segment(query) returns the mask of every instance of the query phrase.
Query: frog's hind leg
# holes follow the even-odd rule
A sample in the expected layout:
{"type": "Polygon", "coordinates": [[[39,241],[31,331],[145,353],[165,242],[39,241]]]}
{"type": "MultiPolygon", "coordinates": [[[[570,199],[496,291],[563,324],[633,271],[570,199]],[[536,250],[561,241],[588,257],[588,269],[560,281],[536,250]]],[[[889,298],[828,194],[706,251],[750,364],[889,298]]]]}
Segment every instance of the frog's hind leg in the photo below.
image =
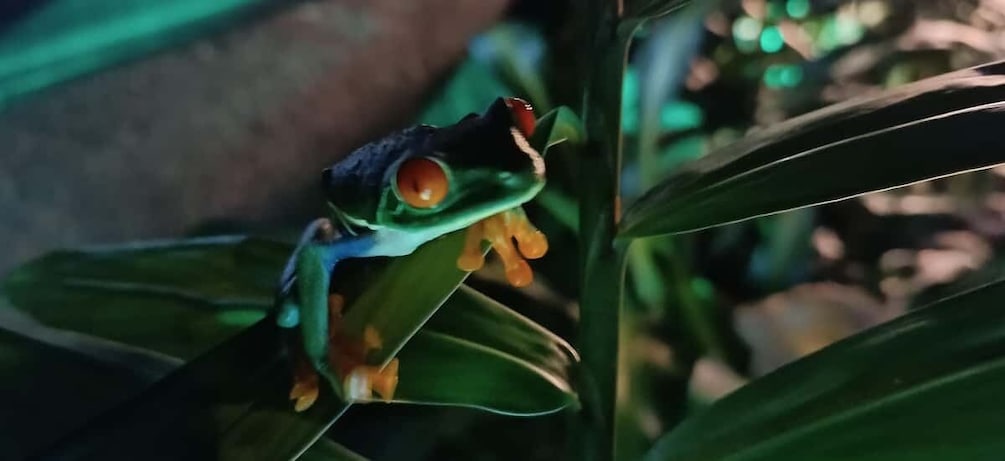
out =
{"type": "Polygon", "coordinates": [[[336,237],[334,229],[330,221],[322,218],[314,221],[306,229],[281,278],[278,297],[281,301],[277,323],[282,327],[292,329],[300,326],[291,336],[290,346],[292,351],[293,371],[293,381],[289,396],[294,402],[294,409],[299,412],[309,409],[319,396],[319,376],[311,356],[307,350],[304,327],[301,323],[302,309],[302,298],[296,299],[295,286],[297,282],[297,268],[302,262],[302,250],[316,242],[330,242],[336,237]]]}
{"type": "MultiPolygon", "coordinates": [[[[294,368],[293,385],[289,395],[290,400],[295,400],[294,408],[298,413],[311,407],[319,395],[319,375],[312,365],[311,361],[304,349],[302,335],[298,334],[294,345],[294,368]]],[[[342,342],[342,312],[344,305],[344,297],[336,293],[328,295],[328,326],[329,340],[335,350],[331,351],[332,362],[345,363],[355,362],[359,364],[363,357],[363,348],[355,348],[360,352],[347,351],[345,347],[334,347],[342,342]]],[[[346,344],[351,346],[351,342],[346,344]]]]}

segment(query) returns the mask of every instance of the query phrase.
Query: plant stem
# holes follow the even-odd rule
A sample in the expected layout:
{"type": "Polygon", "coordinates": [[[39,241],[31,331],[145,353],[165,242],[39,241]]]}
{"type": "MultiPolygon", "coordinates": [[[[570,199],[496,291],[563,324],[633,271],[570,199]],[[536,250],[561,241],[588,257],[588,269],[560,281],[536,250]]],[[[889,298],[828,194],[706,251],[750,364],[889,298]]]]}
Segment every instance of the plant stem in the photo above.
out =
{"type": "Polygon", "coordinates": [[[584,50],[580,58],[584,76],[584,104],[582,113],[587,135],[580,162],[580,204],[581,269],[579,349],[584,359],[580,390],[584,405],[572,459],[583,460],[611,460],[616,454],[615,423],[617,407],[619,332],[621,321],[621,304],[626,246],[613,243],[618,217],[621,161],[621,94],[627,47],[635,28],[619,21],[620,2],[612,0],[583,1],[584,50]]]}

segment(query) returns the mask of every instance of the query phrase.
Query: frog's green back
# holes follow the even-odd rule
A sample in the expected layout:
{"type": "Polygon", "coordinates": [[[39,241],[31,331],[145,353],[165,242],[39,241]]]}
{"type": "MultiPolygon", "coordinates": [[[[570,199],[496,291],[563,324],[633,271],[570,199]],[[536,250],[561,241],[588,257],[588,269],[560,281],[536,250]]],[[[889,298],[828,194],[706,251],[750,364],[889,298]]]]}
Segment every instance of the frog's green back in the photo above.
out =
{"type": "Polygon", "coordinates": [[[181,43],[247,18],[250,14],[288,1],[252,0],[37,0],[22,2],[16,6],[0,9],[3,19],[0,23],[0,109],[10,99],[80,75],[181,43]]]}

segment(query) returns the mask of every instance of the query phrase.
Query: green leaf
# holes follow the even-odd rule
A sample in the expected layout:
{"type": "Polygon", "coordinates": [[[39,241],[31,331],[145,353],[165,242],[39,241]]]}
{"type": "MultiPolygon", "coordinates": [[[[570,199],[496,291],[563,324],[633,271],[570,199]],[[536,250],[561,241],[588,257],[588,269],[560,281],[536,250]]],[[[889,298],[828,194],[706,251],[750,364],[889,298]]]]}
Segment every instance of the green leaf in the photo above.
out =
{"type": "Polygon", "coordinates": [[[544,155],[550,148],[561,143],[567,142],[573,145],[580,145],[586,140],[585,131],[582,122],[572,110],[565,106],[561,106],[549,112],[537,120],[536,127],[528,142],[544,155]]]}
{"type": "Polygon", "coordinates": [[[367,461],[366,458],[335,442],[327,438],[321,438],[304,453],[298,460],[303,461],[367,461]]]}
{"type": "Polygon", "coordinates": [[[400,353],[400,382],[395,401],[472,407],[503,414],[528,416],[554,412],[577,403],[577,398],[569,383],[571,367],[578,363],[578,356],[568,343],[535,323],[470,288],[462,287],[400,353]]]}
{"type": "Polygon", "coordinates": [[[234,236],[131,244],[53,252],[14,270],[4,282],[3,289],[11,304],[51,327],[73,330],[187,359],[195,356],[261,318],[272,303],[273,292],[283,266],[292,249],[292,245],[275,241],[234,236]]]}
{"type": "Polygon", "coordinates": [[[246,459],[250,455],[264,459],[287,459],[301,452],[322,434],[346,407],[332,398],[323,398],[307,412],[299,414],[293,412],[286,397],[290,375],[289,366],[280,352],[280,331],[273,318],[269,317],[186,365],[127,403],[119,406],[66,437],[43,454],[48,459],[219,459],[246,459]]]}
{"type": "Polygon", "coordinates": [[[84,424],[110,406],[117,404],[149,383],[151,378],[141,373],[59,347],[0,328],[0,392],[6,397],[0,411],[0,451],[5,459],[22,459],[51,444],[61,435],[84,424]]]}
{"type": "Polygon", "coordinates": [[[774,213],[829,202],[937,177],[986,168],[1005,161],[1005,139],[989,128],[1005,120],[1005,63],[994,63],[943,75],[896,88],[879,96],[842,103],[761,130],[732,145],[686,165],[657,185],[627,209],[620,223],[619,239],[686,232],[774,213]]]}
{"type": "Polygon", "coordinates": [[[574,404],[576,400],[568,382],[547,373],[532,363],[526,362],[497,350],[452,335],[422,330],[400,354],[399,388],[394,402],[471,407],[501,414],[520,416],[533,416],[555,412],[574,404]]]}
{"type": "MultiPolygon", "coordinates": [[[[281,331],[270,317],[196,359],[133,400],[68,437],[48,453],[66,458],[136,459],[139,453],[167,452],[186,457],[209,453],[224,459],[241,459],[248,456],[284,459],[305,449],[346,408],[327,390],[306,414],[295,414],[286,396],[290,385],[290,366],[282,354],[281,331]]],[[[151,344],[147,339],[119,334],[120,329],[138,328],[153,336],[164,335],[146,322],[160,322],[168,313],[182,316],[188,323],[220,326],[221,313],[234,312],[228,299],[241,299],[239,313],[249,309],[252,314],[235,319],[234,329],[260,319],[271,297],[271,288],[292,245],[267,240],[235,237],[133,245],[58,253],[41,258],[16,271],[5,285],[12,301],[30,312],[55,321],[61,326],[79,331],[95,329],[137,344],[151,344]],[[108,328],[100,322],[123,318],[118,328],[108,328]],[[97,311],[99,315],[82,316],[80,312],[97,311]]],[[[578,359],[567,343],[534,323],[466,288],[463,295],[448,303],[429,332],[421,332],[401,354],[399,401],[475,407],[506,414],[530,415],[555,411],[577,401],[567,382],[569,368],[578,359]]],[[[434,296],[439,285],[445,298],[464,275],[454,268],[452,259],[437,259],[444,248],[458,243],[442,238],[409,257],[396,259],[363,293],[378,306],[399,307],[399,312],[434,312],[442,299],[434,296]],[[421,273],[422,285],[401,285],[421,273]],[[410,264],[405,261],[413,257],[434,259],[410,264]],[[393,298],[393,293],[412,292],[412,297],[393,298]],[[427,290],[402,290],[401,286],[421,286],[427,290]]],[[[401,332],[408,332],[413,318],[386,316],[387,320],[405,322],[401,332]]],[[[206,349],[216,342],[204,339],[195,349],[206,349]]],[[[217,329],[209,338],[225,338],[224,331],[217,329]]],[[[180,339],[169,334],[157,345],[180,339]]],[[[70,347],[80,343],[54,342],[70,347]]]]}
{"type": "Polygon", "coordinates": [[[345,327],[348,331],[363,332],[366,326],[371,326],[379,332],[383,341],[383,348],[370,355],[375,362],[386,364],[439,308],[469,274],[456,268],[455,260],[461,253],[464,242],[464,231],[458,231],[426,244],[410,255],[392,260],[386,269],[371,281],[364,292],[346,306],[345,327]]]}
{"type": "Polygon", "coordinates": [[[463,284],[438,314],[431,319],[427,326],[428,330],[452,335],[502,352],[520,360],[532,363],[546,372],[561,378],[566,378],[570,367],[579,361],[579,355],[568,342],[545,328],[474,289],[463,284]]]}
{"type": "Polygon", "coordinates": [[[1005,309],[1000,308],[1005,292],[1005,280],[957,296],[949,298],[835,344],[757,380],[719,401],[660,440],[650,453],[649,460],[869,460],[898,461],[999,459],[1005,447],[1000,429],[1005,420],[1005,407],[999,393],[1005,383],[1005,309]]]}
{"type": "MultiPolygon", "coordinates": [[[[225,237],[125,245],[53,253],[16,270],[5,282],[5,291],[11,302],[49,325],[98,335],[167,353],[198,354],[262,317],[271,303],[273,289],[293,245],[255,238],[225,237]]],[[[274,320],[266,319],[197,358],[146,391],[70,435],[46,453],[65,459],[145,459],[144,453],[181,459],[211,456],[221,459],[243,459],[250,455],[282,460],[298,453],[325,431],[345,407],[327,391],[311,410],[303,414],[294,413],[287,398],[291,374],[274,320]]]]}

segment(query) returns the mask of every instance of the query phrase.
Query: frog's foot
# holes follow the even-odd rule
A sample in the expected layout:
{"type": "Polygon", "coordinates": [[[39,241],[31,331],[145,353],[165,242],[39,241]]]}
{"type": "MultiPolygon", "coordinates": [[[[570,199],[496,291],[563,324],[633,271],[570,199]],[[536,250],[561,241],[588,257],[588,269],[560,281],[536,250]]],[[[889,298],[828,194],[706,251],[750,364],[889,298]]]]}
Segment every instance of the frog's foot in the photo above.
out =
{"type": "Polygon", "coordinates": [[[468,272],[476,271],[482,268],[485,261],[482,249],[481,244],[484,239],[484,228],[483,221],[479,221],[469,227],[466,232],[466,238],[463,250],[457,261],[457,266],[460,270],[468,272]]]}
{"type": "Polygon", "coordinates": [[[516,240],[518,248],[523,257],[529,259],[538,259],[544,256],[548,250],[548,242],[546,236],[531,223],[521,207],[517,207],[505,212],[500,215],[504,222],[506,227],[506,232],[516,240]]]}
{"type": "Polygon", "coordinates": [[[467,271],[479,270],[484,262],[481,246],[481,240],[488,240],[501,259],[505,268],[507,280],[514,286],[521,287],[530,284],[533,280],[533,272],[525,259],[536,259],[541,257],[548,251],[547,237],[530,223],[522,208],[517,207],[489,217],[470,227],[467,232],[465,246],[457,262],[459,269],[467,271]],[[516,239],[516,246],[512,243],[516,239]]]}
{"type": "Polygon", "coordinates": [[[311,407],[318,397],[319,393],[319,380],[318,375],[310,365],[304,353],[298,349],[294,370],[293,385],[289,395],[290,399],[295,401],[294,406],[295,411],[300,412],[304,411],[311,407]]]}
{"type": "Polygon", "coordinates": [[[350,400],[366,400],[371,399],[374,390],[386,401],[390,401],[393,397],[398,381],[398,359],[394,359],[386,366],[382,368],[377,366],[365,365],[362,360],[369,352],[381,349],[383,345],[383,341],[378,331],[373,326],[367,326],[364,330],[362,345],[363,353],[360,361],[343,375],[343,388],[345,397],[350,400]]]}
{"type": "Polygon", "coordinates": [[[343,390],[347,400],[367,400],[372,399],[374,390],[386,402],[390,402],[393,398],[398,382],[398,359],[394,358],[382,369],[376,366],[358,366],[344,379],[343,390]]]}
{"type": "Polygon", "coordinates": [[[378,331],[373,326],[367,326],[364,330],[362,338],[349,338],[343,333],[342,312],[344,305],[344,298],[338,294],[331,294],[328,299],[329,315],[329,332],[331,349],[329,353],[331,366],[343,380],[343,396],[350,401],[372,399],[372,394],[375,390],[386,401],[391,401],[398,382],[398,361],[394,358],[385,368],[365,364],[367,356],[370,352],[383,348],[383,341],[378,331]]]}

